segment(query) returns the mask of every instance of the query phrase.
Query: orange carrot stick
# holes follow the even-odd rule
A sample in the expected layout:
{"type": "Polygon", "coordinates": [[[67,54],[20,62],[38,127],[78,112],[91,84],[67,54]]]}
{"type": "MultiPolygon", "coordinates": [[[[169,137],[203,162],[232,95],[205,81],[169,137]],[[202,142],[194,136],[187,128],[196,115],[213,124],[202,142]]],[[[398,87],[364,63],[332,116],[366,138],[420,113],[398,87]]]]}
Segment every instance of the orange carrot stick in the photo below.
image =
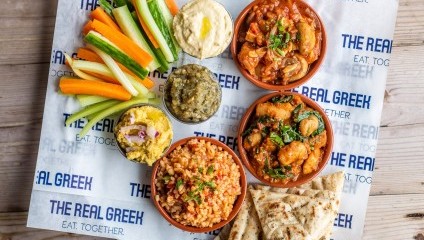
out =
{"type": "Polygon", "coordinates": [[[96,9],[91,12],[90,17],[97,20],[102,22],[117,31],[121,32],[120,28],[118,26],[101,7],[97,7],[96,9]]]}
{"type": "Polygon", "coordinates": [[[79,48],[77,52],[77,58],[82,59],[88,61],[100,63],[104,63],[103,61],[97,54],[86,48],[79,48]]]}
{"type": "Polygon", "coordinates": [[[138,82],[142,84],[147,88],[150,89],[154,87],[155,86],[155,82],[149,78],[146,77],[145,79],[141,80],[138,78],[137,79],[138,82]]]}
{"type": "Polygon", "coordinates": [[[170,11],[173,16],[175,16],[178,12],[179,10],[177,5],[175,1],[173,0],[165,0],[165,2],[170,11]]]}
{"type": "Polygon", "coordinates": [[[91,24],[92,26],[92,21],[91,20],[87,22],[84,26],[82,31],[85,36],[91,29],[92,31],[92,27],[91,24]]]}
{"type": "Polygon", "coordinates": [[[68,78],[61,78],[59,84],[60,89],[63,93],[68,94],[81,94],[96,95],[114,99],[121,100],[125,101],[131,99],[131,94],[126,90],[122,86],[110,83],[94,81],[78,79],[68,78]]]}
{"type": "MultiPolygon", "coordinates": [[[[152,33],[150,31],[148,27],[143,20],[137,9],[135,7],[137,15],[140,23],[142,27],[148,38],[152,44],[156,49],[159,48],[159,45],[152,33]]],[[[133,5],[135,5],[134,1],[132,1],[133,3],[133,5]]]]}
{"type": "Polygon", "coordinates": [[[115,78],[109,76],[105,76],[101,74],[88,71],[82,71],[88,74],[98,78],[105,81],[105,82],[121,85],[121,83],[115,78]]]}
{"type": "Polygon", "coordinates": [[[126,36],[120,32],[116,31],[103,23],[97,20],[93,20],[92,27],[96,31],[105,37],[113,43],[122,50],[139,64],[144,67],[147,67],[153,59],[152,56],[137,45],[130,39],[126,36]]]}

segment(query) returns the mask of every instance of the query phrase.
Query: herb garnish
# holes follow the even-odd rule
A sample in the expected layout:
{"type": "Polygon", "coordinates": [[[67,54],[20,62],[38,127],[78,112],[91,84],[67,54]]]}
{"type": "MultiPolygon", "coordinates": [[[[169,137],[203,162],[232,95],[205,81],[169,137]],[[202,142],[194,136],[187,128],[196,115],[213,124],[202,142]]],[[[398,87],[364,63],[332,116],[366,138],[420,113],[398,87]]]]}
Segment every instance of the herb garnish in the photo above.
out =
{"type": "Polygon", "coordinates": [[[284,32],[285,28],[280,19],[277,23],[277,27],[280,32],[284,32]]]}
{"type": "Polygon", "coordinates": [[[178,190],[180,186],[184,184],[183,180],[182,179],[178,179],[176,185],[176,189],[178,190]]]}
{"type": "Polygon", "coordinates": [[[297,32],[296,35],[296,40],[299,41],[300,41],[301,37],[301,36],[300,32],[297,32]]]}
{"type": "Polygon", "coordinates": [[[198,205],[202,203],[202,199],[201,199],[200,195],[196,194],[198,192],[189,191],[187,195],[184,200],[186,202],[193,200],[198,204],[198,205]]]}
{"type": "Polygon", "coordinates": [[[199,173],[203,173],[203,168],[201,167],[199,167],[198,170],[199,173]]]}
{"type": "Polygon", "coordinates": [[[256,128],[258,123],[268,123],[274,121],[274,119],[267,115],[262,115],[264,116],[261,116],[250,124],[248,128],[243,132],[242,136],[244,137],[248,135],[252,132],[252,130],[256,128]]]}
{"type": "Polygon", "coordinates": [[[290,33],[286,32],[284,33],[275,35],[273,34],[270,35],[269,40],[269,46],[267,46],[273,50],[275,50],[278,48],[286,48],[288,43],[290,39],[290,33]]]}
{"type": "Polygon", "coordinates": [[[272,97],[270,101],[273,103],[286,103],[292,101],[293,97],[292,95],[286,95],[284,96],[278,96],[272,97]]]}
{"type": "MultiPolygon", "coordinates": [[[[185,202],[187,202],[191,200],[194,200],[197,204],[201,204],[202,203],[201,192],[205,189],[203,188],[208,187],[213,190],[217,187],[213,181],[205,182],[203,182],[199,179],[201,178],[196,177],[195,184],[197,187],[195,190],[191,191],[188,192],[187,195],[184,199],[185,202]]],[[[178,185],[178,182],[177,183],[178,185]]]]}
{"type": "Polygon", "coordinates": [[[279,147],[284,146],[284,144],[283,140],[277,133],[273,132],[270,133],[270,138],[272,141],[273,142],[279,146],[279,147]]]}
{"type": "Polygon", "coordinates": [[[315,136],[319,134],[325,130],[325,127],[324,122],[321,115],[316,111],[306,111],[299,113],[295,114],[294,121],[298,123],[312,115],[314,115],[318,120],[318,127],[311,135],[311,136],[315,136]]]}
{"type": "Polygon", "coordinates": [[[302,142],[305,138],[297,132],[289,125],[284,125],[280,124],[280,131],[283,138],[283,142],[286,144],[290,143],[297,140],[302,140],[302,142]]]}
{"type": "Polygon", "coordinates": [[[165,184],[167,184],[169,181],[171,177],[170,175],[167,175],[162,178],[165,184]]]}
{"type": "Polygon", "coordinates": [[[208,167],[207,171],[207,175],[209,175],[213,173],[214,171],[214,165],[212,165],[208,167]]]}
{"type": "Polygon", "coordinates": [[[289,178],[293,176],[291,173],[287,174],[287,171],[289,171],[292,169],[291,166],[287,166],[275,168],[270,167],[268,161],[268,159],[265,160],[264,172],[271,177],[277,179],[282,179],[289,178]]]}

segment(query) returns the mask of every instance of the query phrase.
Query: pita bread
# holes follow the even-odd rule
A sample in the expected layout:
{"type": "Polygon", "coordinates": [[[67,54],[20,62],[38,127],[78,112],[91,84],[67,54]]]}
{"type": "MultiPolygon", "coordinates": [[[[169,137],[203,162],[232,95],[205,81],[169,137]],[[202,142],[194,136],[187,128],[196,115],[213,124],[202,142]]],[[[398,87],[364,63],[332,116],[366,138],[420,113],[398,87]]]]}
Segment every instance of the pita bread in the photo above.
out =
{"type": "Polygon", "coordinates": [[[263,229],[264,235],[266,239],[306,239],[317,240],[325,233],[323,232],[327,227],[328,223],[333,220],[337,211],[336,204],[332,200],[324,198],[273,192],[260,190],[251,190],[252,198],[260,220],[263,229]]]}
{"type": "MultiPolygon", "coordinates": [[[[213,239],[215,240],[256,240],[260,239],[260,234],[262,231],[260,224],[259,218],[254,207],[250,192],[247,191],[245,200],[244,200],[243,204],[232,225],[228,224],[222,229],[218,236],[213,239]],[[228,229],[224,228],[228,226],[228,229]]],[[[247,189],[253,189],[253,185],[249,185],[247,189]]]]}
{"type": "MultiPolygon", "coordinates": [[[[235,220],[229,236],[228,240],[257,240],[261,231],[260,221],[256,211],[253,205],[253,201],[251,195],[249,191],[247,191],[246,197],[243,204],[241,209],[235,220]]],[[[248,190],[253,189],[253,187],[249,185],[248,190]]]]}
{"type": "Polygon", "coordinates": [[[343,186],[344,176],[344,172],[338,172],[326,176],[318,177],[312,181],[297,188],[284,189],[260,185],[254,186],[250,185],[246,195],[246,198],[239,213],[236,218],[229,234],[223,230],[214,240],[247,240],[270,239],[302,239],[325,240],[330,238],[333,226],[333,222],[338,210],[340,199],[340,193],[343,186]],[[254,204],[253,195],[258,202],[254,204]],[[283,228],[281,228],[281,222],[285,223],[283,228]],[[291,234],[290,238],[283,234],[291,234]],[[311,219],[311,214],[317,217],[311,219]],[[260,208],[260,213],[256,210],[260,208]]]}
{"type": "Polygon", "coordinates": [[[328,175],[316,178],[310,182],[307,183],[299,186],[298,188],[304,189],[325,190],[333,191],[339,195],[340,194],[343,187],[344,181],[344,171],[340,171],[335,173],[328,175]]]}

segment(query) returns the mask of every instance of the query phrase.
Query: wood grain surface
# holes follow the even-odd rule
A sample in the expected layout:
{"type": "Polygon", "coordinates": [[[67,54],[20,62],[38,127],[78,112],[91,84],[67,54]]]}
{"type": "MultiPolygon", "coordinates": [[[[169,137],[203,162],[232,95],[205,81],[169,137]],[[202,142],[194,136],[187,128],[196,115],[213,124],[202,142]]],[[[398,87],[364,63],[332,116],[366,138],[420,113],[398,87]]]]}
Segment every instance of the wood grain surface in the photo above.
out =
{"type": "MultiPolygon", "coordinates": [[[[96,239],[96,238],[43,230],[25,228],[37,154],[45,95],[57,4],[57,0],[5,0],[0,9],[0,163],[0,239],[96,239]]],[[[363,239],[424,239],[424,81],[424,0],[400,0],[392,55],[387,82],[385,100],[381,123],[376,165],[368,208],[363,239]]]]}

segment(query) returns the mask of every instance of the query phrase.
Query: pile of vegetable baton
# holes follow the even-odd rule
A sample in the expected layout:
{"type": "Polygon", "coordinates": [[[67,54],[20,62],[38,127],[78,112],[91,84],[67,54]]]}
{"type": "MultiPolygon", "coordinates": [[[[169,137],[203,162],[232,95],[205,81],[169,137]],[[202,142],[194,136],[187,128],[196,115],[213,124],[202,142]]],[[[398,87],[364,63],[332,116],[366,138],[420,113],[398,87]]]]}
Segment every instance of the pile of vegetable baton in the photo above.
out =
{"type": "Polygon", "coordinates": [[[66,62],[78,77],[65,76],[60,79],[59,84],[60,91],[64,94],[74,94],[83,109],[71,115],[64,124],[69,125],[79,119],[84,117],[89,120],[80,133],[81,137],[86,135],[97,122],[106,117],[120,112],[134,105],[144,103],[158,104],[159,100],[149,89],[153,88],[155,83],[146,76],[151,71],[158,70],[163,73],[169,69],[169,64],[178,60],[178,55],[181,50],[176,42],[172,33],[172,23],[174,15],[178,12],[178,7],[173,0],[118,0],[112,5],[105,0],[99,0],[101,6],[90,12],[90,20],[84,25],[82,30],[86,46],[79,48],[75,60],[66,54],[66,62]]]}

